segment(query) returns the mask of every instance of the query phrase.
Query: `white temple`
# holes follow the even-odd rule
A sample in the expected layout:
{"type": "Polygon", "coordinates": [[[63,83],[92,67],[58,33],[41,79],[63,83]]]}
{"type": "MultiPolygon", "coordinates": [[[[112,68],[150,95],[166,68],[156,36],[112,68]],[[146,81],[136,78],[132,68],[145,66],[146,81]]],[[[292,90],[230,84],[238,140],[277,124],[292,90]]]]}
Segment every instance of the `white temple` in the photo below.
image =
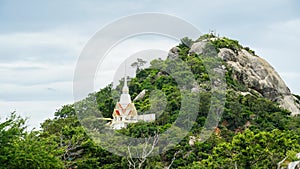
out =
{"type": "Polygon", "coordinates": [[[114,117],[113,118],[109,125],[110,125],[112,129],[117,129],[126,128],[129,123],[135,123],[139,121],[147,121],[145,122],[155,121],[155,114],[138,115],[137,111],[134,104],[131,100],[131,97],[129,93],[129,89],[127,85],[127,79],[125,75],[124,80],[124,85],[122,89],[122,94],[121,94],[119,102],[117,102],[114,110],[112,116],[114,117]]]}

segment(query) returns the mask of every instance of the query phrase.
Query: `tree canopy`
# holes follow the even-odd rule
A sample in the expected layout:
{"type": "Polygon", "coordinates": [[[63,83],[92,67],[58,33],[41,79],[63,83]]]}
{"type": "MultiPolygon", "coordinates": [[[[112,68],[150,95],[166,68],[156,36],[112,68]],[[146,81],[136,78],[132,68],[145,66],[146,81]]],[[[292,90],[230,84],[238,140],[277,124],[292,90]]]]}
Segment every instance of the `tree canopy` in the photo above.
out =
{"type": "MultiPolygon", "coordinates": [[[[205,142],[201,141],[201,133],[212,102],[212,87],[205,63],[214,63],[214,58],[205,58],[200,55],[189,53],[190,45],[195,42],[185,37],[178,46],[178,58],[185,62],[192,72],[197,85],[189,83],[186,77],[188,73],[184,71],[177,74],[180,78],[178,82],[166,71],[162,71],[156,68],[171,69],[182,64],[160,59],[152,60],[149,67],[142,69],[145,62],[141,59],[131,65],[137,68],[136,76],[128,82],[129,91],[132,98],[136,97],[144,89],[148,90],[144,97],[136,101],[135,105],[140,115],[146,112],[156,113],[157,119],[151,123],[142,122],[131,124],[127,127],[116,132],[132,137],[141,137],[154,136],[158,133],[162,133],[169,129],[175,122],[179,114],[182,101],[182,93],[186,89],[194,88],[198,85],[197,91],[200,97],[198,116],[195,123],[190,124],[187,118],[183,125],[191,125],[192,127],[187,136],[171,149],[157,156],[146,158],[139,167],[144,168],[276,168],[278,162],[285,158],[289,161],[297,160],[294,155],[300,152],[300,117],[291,117],[290,112],[281,108],[275,103],[250,90],[244,85],[234,79],[230,67],[223,63],[227,70],[225,74],[227,86],[225,108],[220,123],[216,126],[213,134],[205,142]],[[188,84],[182,88],[178,87],[178,83],[188,84]],[[242,95],[241,91],[249,93],[242,95]]],[[[115,95],[122,89],[120,84],[115,90],[110,83],[109,85],[95,93],[91,93],[87,99],[78,104],[64,105],[54,113],[55,117],[44,121],[41,125],[41,131],[28,131],[25,125],[26,120],[13,113],[5,121],[0,123],[0,168],[96,168],[127,168],[132,167],[128,157],[117,156],[99,145],[95,140],[91,139],[82,125],[81,113],[95,121],[90,125],[96,128],[105,123],[97,119],[100,115],[96,113],[101,112],[103,117],[110,118],[116,103],[115,95]],[[95,100],[96,105],[85,112],[76,112],[76,106],[81,106],[82,110],[86,110],[85,101],[90,100],[95,100]]],[[[225,47],[237,50],[243,48],[237,41],[225,38],[208,43],[217,49],[225,47]]],[[[212,35],[204,35],[195,41],[216,37],[212,35]]],[[[207,53],[212,52],[207,49],[207,53]]]]}

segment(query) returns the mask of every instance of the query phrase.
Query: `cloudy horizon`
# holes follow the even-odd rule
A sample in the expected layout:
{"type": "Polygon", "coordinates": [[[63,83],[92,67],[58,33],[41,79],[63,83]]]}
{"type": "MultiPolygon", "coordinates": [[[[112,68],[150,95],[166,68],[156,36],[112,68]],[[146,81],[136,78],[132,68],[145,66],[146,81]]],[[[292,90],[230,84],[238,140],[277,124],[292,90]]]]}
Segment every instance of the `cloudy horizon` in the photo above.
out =
{"type": "MultiPolygon", "coordinates": [[[[210,30],[216,30],[218,34],[237,40],[243,45],[255,50],[258,55],[268,61],[282,77],[293,93],[300,94],[300,69],[298,59],[298,37],[300,37],[300,13],[299,8],[300,3],[296,0],[287,0],[245,1],[235,0],[219,1],[215,0],[209,1],[156,1],[114,1],[106,3],[97,1],[74,1],[70,2],[52,1],[28,1],[24,2],[11,0],[13,1],[0,1],[0,76],[0,119],[5,118],[10,112],[15,111],[25,117],[29,117],[29,127],[38,127],[45,119],[53,117],[54,112],[63,105],[73,103],[73,77],[77,59],[88,40],[98,31],[106,25],[122,17],[139,13],[154,12],[168,14],[181,18],[196,26],[202,33],[206,33],[210,30]]],[[[134,43],[141,45],[127,48],[121,46],[110,54],[117,60],[120,54],[128,55],[136,50],[148,48],[157,48],[168,51],[176,42],[163,38],[158,38],[153,41],[146,39],[141,39],[126,42],[130,44],[134,43]]],[[[109,83],[113,78],[108,76],[114,72],[119,65],[106,71],[106,78],[102,80],[109,83]]],[[[104,86],[99,84],[99,88],[104,86]]]]}

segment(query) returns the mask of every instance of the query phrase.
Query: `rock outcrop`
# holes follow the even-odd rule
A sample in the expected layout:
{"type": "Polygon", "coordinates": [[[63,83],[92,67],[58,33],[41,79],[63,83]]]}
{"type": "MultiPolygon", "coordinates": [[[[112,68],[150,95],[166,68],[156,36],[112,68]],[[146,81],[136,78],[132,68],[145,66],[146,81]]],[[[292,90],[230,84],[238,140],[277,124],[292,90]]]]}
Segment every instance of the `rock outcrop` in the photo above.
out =
{"type": "Polygon", "coordinates": [[[168,58],[170,59],[174,59],[178,57],[179,55],[179,51],[180,51],[178,47],[174,47],[171,49],[170,50],[168,54],[168,58]]]}
{"type": "MultiPolygon", "coordinates": [[[[217,56],[221,58],[226,62],[228,66],[232,68],[233,76],[235,79],[242,83],[247,87],[260,93],[264,97],[276,102],[280,104],[281,107],[286,109],[292,112],[292,115],[296,115],[300,114],[300,106],[296,101],[297,98],[294,97],[289,89],[279,75],[269,63],[264,59],[249,52],[244,49],[241,49],[237,51],[234,51],[228,48],[221,48],[217,56]]],[[[205,42],[196,42],[191,47],[190,53],[195,53],[200,54],[203,50],[205,42]]]]}

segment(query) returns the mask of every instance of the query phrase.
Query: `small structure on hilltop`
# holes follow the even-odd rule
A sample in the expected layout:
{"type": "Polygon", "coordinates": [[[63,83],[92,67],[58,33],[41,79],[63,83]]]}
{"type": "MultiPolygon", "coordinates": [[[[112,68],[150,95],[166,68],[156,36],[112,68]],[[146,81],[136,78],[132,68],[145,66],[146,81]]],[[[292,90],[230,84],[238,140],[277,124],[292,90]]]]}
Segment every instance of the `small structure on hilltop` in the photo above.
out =
{"type": "Polygon", "coordinates": [[[126,128],[129,123],[135,123],[139,121],[143,121],[148,122],[155,121],[155,114],[152,114],[138,115],[138,113],[133,102],[131,101],[131,97],[129,93],[129,89],[127,85],[127,78],[125,75],[124,80],[124,84],[122,90],[122,94],[121,94],[119,102],[117,102],[112,115],[113,118],[110,123],[107,124],[113,129],[119,129],[126,128]]]}

